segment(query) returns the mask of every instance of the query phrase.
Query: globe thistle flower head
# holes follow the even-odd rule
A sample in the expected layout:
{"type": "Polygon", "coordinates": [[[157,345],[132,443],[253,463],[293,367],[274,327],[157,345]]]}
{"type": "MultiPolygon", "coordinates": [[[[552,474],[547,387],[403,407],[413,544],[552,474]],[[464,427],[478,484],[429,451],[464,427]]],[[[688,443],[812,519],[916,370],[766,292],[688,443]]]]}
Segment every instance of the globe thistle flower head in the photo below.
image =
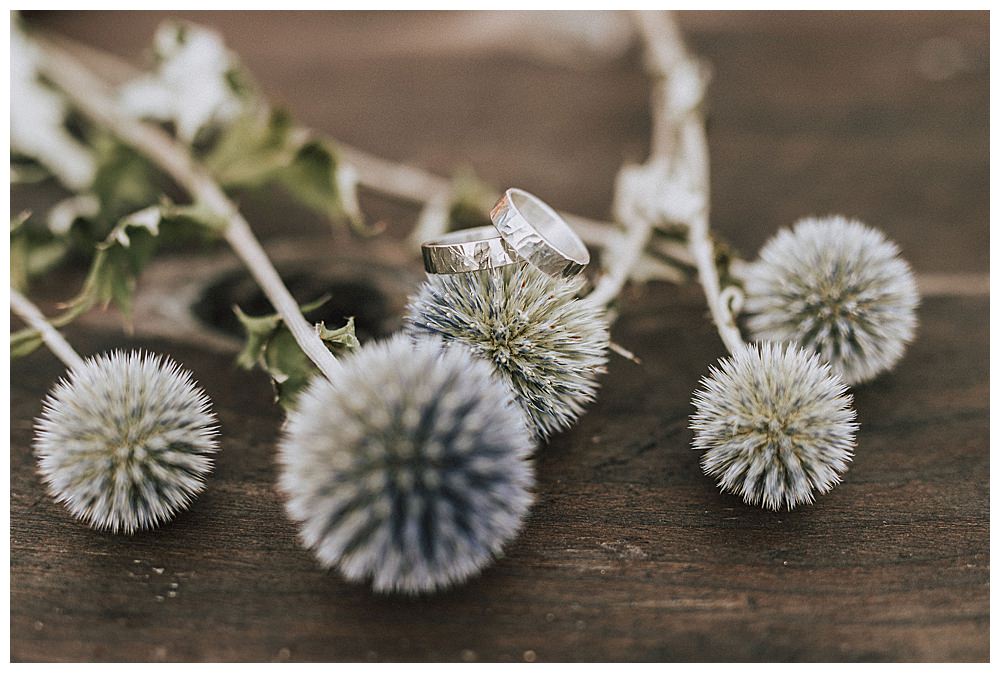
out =
{"type": "Polygon", "coordinates": [[[851,397],[842,382],[818,356],[791,344],[763,344],[746,346],[721,361],[702,382],[693,400],[696,411],[689,425],[694,432],[694,448],[703,452],[701,462],[703,472],[717,479],[721,489],[741,496],[749,504],[776,510],[813,502],[816,493],[826,493],[838,483],[853,455],[854,439],[857,428],[851,397]]]}
{"type": "Polygon", "coordinates": [[[559,430],[567,428],[581,415],[586,404],[594,399],[598,385],[595,377],[605,371],[609,338],[607,316],[602,308],[576,298],[584,282],[580,277],[570,280],[552,278],[529,264],[523,263],[471,273],[430,275],[409,303],[403,329],[413,336],[435,335],[470,347],[475,354],[492,362],[503,377],[512,387],[539,437],[544,438],[559,430]]]}
{"type": "Polygon", "coordinates": [[[428,593],[457,584],[481,571],[519,531],[532,501],[533,470],[529,457],[534,448],[527,421],[508,387],[495,377],[491,366],[462,347],[448,348],[438,339],[413,340],[399,335],[384,342],[368,345],[344,359],[342,375],[333,383],[317,377],[300,396],[279,446],[280,490],[286,495],[288,516],[300,523],[300,536],[325,567],[336,567],[346,579],[357,582],[370,581],[376,592],[428,593]]]}
{"type": "Polygon", "coordinates": [[[36,422],[34,448],[40,473],[51,494],[78,519],[97,529],[128,533],[157,526],[184,509],[203,488],[205,478],[213,468],[212,456],[217,450],[217,423],[208,398],[188,373],[171,360],[146,352],[114,352],[91,357],[58,382],[43,403],[43,412],[36,422]]]}
{"type": "Polygon", "coordinates": [[[857,221],[838,216],[801,219],[792,230],[782,230],[765,245],[758,261],[750,265],[745,279],[747,326],[754,340],[795,343],[819,354],[849,385],[864,382],[893,367],[902,356],[915,331],[916,321],[915,312],[919,299],[914,276],[908,264],[898,256],[899,249],[880,232],[857,221]]]}

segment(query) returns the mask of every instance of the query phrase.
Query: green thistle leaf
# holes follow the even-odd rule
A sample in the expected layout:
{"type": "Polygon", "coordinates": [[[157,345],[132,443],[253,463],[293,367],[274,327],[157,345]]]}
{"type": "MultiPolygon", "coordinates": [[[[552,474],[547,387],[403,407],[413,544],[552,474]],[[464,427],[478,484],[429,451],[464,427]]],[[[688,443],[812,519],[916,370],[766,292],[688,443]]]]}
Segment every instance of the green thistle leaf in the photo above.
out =
{"type": "MultiPolygon", "coordinates": [[[[275,389],[276,401],[286,409],[291,409],[299,393],[318,372],[317,368],[302,351],[279,315],[248,316],[237,305],[233,310],[246,331],[246,343],[237,357],[237,364],[244,369],[260,368],[270,376],[275,389]]],[[[349,318],[343,327],[333,330],[328,329],[322,321],[316,325],[317,334],[335,355],[359,347],[354,328],[354,318],[349,318]]],[[[305,315],[319,308],[329,300],[328,296],[300,307],[301,312],[305,315]]]]}
{"type": "Polygon", "coordinates": [[[68,311],[59,318],[63,325],[95,306],[106,307],[113,302],[129,321],[131,313],[132,300],[140,274],[155,252],[162,228],[166,226],[176,229],[193,229],[215,235],[224,229],[225,221],[211,214],[200,204],[180,206],[165,201],[158,205],[151,206],[130,214],[121,219],[104,240],[96,246],[96,252],[81,292],[67,303],[68,311]]]}
{"type": "Polygon", "coordinates": [[[312,140],[301,146],[290,164],[278,172],[277,179],[288,192],[300,203],[324,215],[333,222],[349,221],[355,227],[363,227],[363,220],[356,208],[347,208],[338,177],[338,162],[333,147],[328,143],[318,140],[312,140]]]}
{"type": "Polygon", "coordinates": [[[62,260],[69,248],[69,243],[66,239],[54,237],[45,227],[32,227],[27,223],[30,213],[25,212],[11,218],[10,247],[10,280],[12,288],[25,292],[31,279],[46,272],[62,260]]]}
{"type": "Polygon", "coordinates": [[[257,109],[226,126],[217,141],[203,157],[205,165],[227,190],[259,188],[271,184],[280,185],[297,202],[336,223],[346,222],[357,228],[365,226],[356,202],[353,180],[341,165],[331,143],[313,137],[308,130],[295,126],[289,114],[281,109],[266,110],[257,109]]]}
{"type": "Polygon", "coordinates": [[[139,275],[155,249],[155,234],[146,229],[126,233],[125,228],[116,228],[107,240],[97,246],[96,252],[81,292],[68,303],[67,315],[75,317],[96,306],[106,307],[113,302],[128,320],[131,313],[132,299],[139,275]]]}
{"type": "Polygon", "coordinates": [[[163,191],[162,178],[146,159],[130,148],[102,131],[94,131],[99,134],[94,143],[97,154],[97,170],[91,190],[100,205],[98,214],[93,218],[98,236],[102,236],[116,226],[121,219],[131,213],[156,203],[163,191]]]}
{"type": "Polygon", "coordinates": [[[259,187],[272,180],[279,171],[291,164],[301,142],[294,137],[291,117],[284,110],[266,110],[256,109],[227,125],[216,142],[203,158],[205,165],[226,189],[259,187]]]}
{"type": "Polygon", "coordinates": [[[334,354],[360,347],[360,343],[355,334],[354,322],[354,318],[350,317],[347,322],[343,327],[332,330],[328,329],[322,321],[316,325],[317,333],[334,354]]]}
{"type": "Polygon", "coordinates": [[[11,262],[10,281],[13,288],[22,291],[28,286],[28,262],[29,250],[24,223],[30,215],[26,212],[11,217],[10,228],[10,248],[11,262]]]}
{"type": "Polygon", "coordinates": [[[268,344],[281,322],[280,315],[274,314],[256,317],[247,315],[237,306],[233,306],[234,312],[246,332],[246,342],[244,347],[238,355],[236,361],[239,367],[249,370],[263,362],[268,344]]]}
{"type": "Polygon", "coordinates": [[[11,359],[22,357],[30,354],[43,344],[43,340],[40,333],[36,330],[29,328],[25,328],[13,333],[10,336],[11,359]]]}

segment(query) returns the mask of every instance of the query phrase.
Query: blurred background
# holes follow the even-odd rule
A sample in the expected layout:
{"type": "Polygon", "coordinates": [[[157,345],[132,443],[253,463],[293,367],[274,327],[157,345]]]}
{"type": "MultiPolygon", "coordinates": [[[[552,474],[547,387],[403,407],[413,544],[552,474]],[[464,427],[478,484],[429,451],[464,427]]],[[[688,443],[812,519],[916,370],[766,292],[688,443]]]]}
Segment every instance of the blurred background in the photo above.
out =
{"type": "MultiPolygon", "coordinates": [[[[124,334],[119,316],[95,311],[66,330],[83,354],[134,344],[170,354],[193,370],[215,401],[226,439],[211,486],[193,508],[161,531],[129,538],[98,534],[79,526],[46,497],[32,469],[31,421],[62,366],[41,351],[12,365],[11,655],[14,660],[665,660],[986,660],[989,651],[988,444],[989,36],[987,12],[684,12],[677,17],[688,46],[714,73],[708,93],[712,226],[750,259],[770,234],[804,216],[840,213],[874,224],[899,244],[925,291],[919,336],[898,371],[856,391],[862,445],[844,485],[803,511],[775,513],[747,509],[701,474],[686,425],[691,391],[723,349],[708,320],[700,289],[655,283],[627,290],[613,337],[642,358],[643,366],[613,359],[599,400],[576,428],[555,438],[538,456],[539,500],[526,531],[482,578],[443,596],[417,600],[380,598],[320,571],[296,541],[274,490],[273,446],[282,418],[264,374],[235,369],[233,302],[260,313],[267,305],[227,252],[164,254],[145,272],[137,298],[135,334],[124,334]]],[[[615,176],[622,163],[645,160],[650,132],[649,84],[630,18],[623,13],[190,12],[24,12],[26,22],[146,65],[154,29],[167,18],[184,18],[219,30],[273,103],[286,106],[307,127],[375,155],[449,176],[468,170],[495,187],[519,186],[572,213],[608,220],[615,176]]],[[[294,292],[305,300],[331,290],[328,324],[356,314],[361,339],[391,332],[423,272],[401,240],[417,220],[416,206],[361,191],[364,213],[387,226],[386,235],[364,240],[290,204],[280,193],[247,196],[240,205],[294,292]]],[[[78,287],[86,268],[71,266],[37,281],[31,292],[48,312],[78,287]]],[[[53,203],[59,193],[50,184],[12,189],[12,211],[53,203]]]]}
{"type": "MultiPolygon", "coordinates": [[[[808,214],[845,213],[884,229],[920,271],[987,271],[988,33],[985,13],[681,12],[677,18],[692,51],[710,64],[715,75],[708,93],[712,168],[712,224],[750,258],[775,229],[808,214]]],[[[274,102],[286,105],[302,124],[382,157],[410,162],[446,176],[466,167],[495,186],[518,185],[538,193],[558,208],[604,219],[609,213],[614,177],[622,162],[644,160],[649,134],[648,87],[631,21],[625,13],[241,12],[170,13],[218,29],[274,102]]],[[[155,27],[168,16],[157,12],[27,13],[27,20],[144,64],[155,27]]]]}

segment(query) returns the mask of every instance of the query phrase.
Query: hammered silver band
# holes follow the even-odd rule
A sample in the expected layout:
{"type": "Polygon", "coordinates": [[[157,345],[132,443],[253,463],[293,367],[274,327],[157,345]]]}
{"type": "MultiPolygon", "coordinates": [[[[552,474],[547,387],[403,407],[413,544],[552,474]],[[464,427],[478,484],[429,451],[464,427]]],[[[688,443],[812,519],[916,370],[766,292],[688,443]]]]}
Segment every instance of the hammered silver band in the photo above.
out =
{"type": "Polygon", "coordinates": [[[421,248],[425,269],[430,274],[454,274],[501,267],[513,264],[517,261],[516,255],[498,234],[497,230],[490,226],[483,226],[448,233],[435,240],[422,243],[421,248]]]}
{"type": "Polygon", "coordinates": [[[550,276],[569,278],[581,272],[590,261],[590,255],[584,243],[566,222],[545,202],[524,190],[513,188],[507,190],[491,211],[491,219],[504,242],[520,257],[550,276]]]}

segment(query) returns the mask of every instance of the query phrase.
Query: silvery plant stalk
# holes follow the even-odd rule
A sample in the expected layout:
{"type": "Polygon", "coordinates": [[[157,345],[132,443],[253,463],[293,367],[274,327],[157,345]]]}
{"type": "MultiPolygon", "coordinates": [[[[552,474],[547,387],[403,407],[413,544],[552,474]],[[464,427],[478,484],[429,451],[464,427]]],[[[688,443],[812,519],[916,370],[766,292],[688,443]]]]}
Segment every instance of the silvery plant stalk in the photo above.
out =
{"type": "Polygon", "coordinates": [[[56,357],[60,359],[70,370],[77,368],[83,364],[83,360],[59,331],[50,324],[36,306],[16,289],[10,288],[10,303],[11,311],[20,318],[30,327],[39,333],[44,343],[56,357]]]}
{"type": "Polygon", "coordinates": [[[733,315],[740,298],[721,287],[712,239],[709,234],[709,160],[702,105],[708,81],[708,69],[686,51],[679,29],[668,12],[643,11],[634,13],[645,47],[646,68],[654,82],[651,101],[653,125],[649,158],[645,164],[623,167],[616,186],[615,203],[616,217],[628,232],[618,248],[608,248],[614,260],[589,297],[594,303],[607,303],[615,298],[640,262],[656,225],[667,223],[679,225],[686,231],[687,257],[695,266],[714,323],[724,344],[732,352],[744,344],[733,315]]]}
{"type": "MultiPolygon", "coordinates": [[[[709,229],[709,154],[701,105],[708,79],[706,69],[688,55],[672,18],[663,12],[639,12],[637,18],[646,46],[647,67],[654,79],[652,156],[645,165],[623,169],[615,199],[619,218],[642,232],[651,231],[653,221],[682,225],[715,328],[730,354],[712,368],[693,397],[695,412],[690,421],[695,449],[702,452],[702,471],[716,479],[720,489],[740,496],[749,504],[776,510],[811,503],[817,494],[825,493],[838,484],[852,457],[857,426],[852,401],[841,378],[817,354],[793,344],[770,343],[746,345],[735,320],[743,302],[743,291],[736,286],[722,287],[716,262],[716,253],[709,229]]],[[[640,257],[639,235],[634,248],[625,250],[624,268],[636,265],[640,257]]],[[[624,280],[612,278],[604,282],[615,294],[624,280]]]]}

